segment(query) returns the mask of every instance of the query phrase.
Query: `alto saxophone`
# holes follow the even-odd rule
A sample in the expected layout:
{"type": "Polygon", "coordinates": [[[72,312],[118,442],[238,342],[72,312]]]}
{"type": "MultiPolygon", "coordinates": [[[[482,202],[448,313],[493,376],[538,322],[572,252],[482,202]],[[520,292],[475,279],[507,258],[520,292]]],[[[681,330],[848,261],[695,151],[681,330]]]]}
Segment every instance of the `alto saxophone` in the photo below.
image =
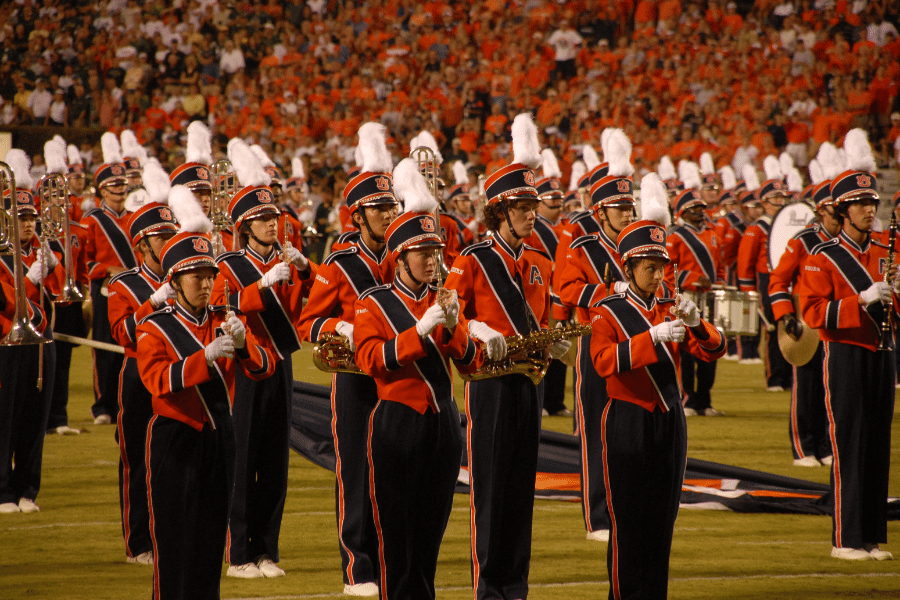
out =
{"type": "Polygon", "coordinates": [[[312,351],[313,364],[321,371],[336,373],[336,372],[364,374],[355,363],[354,353],[350,348],[349,339],[345,336],[335,333],[322,333],[312,351]]]}
{"type": "MultiPolygon", "coordinates": [[[[459,375],[462,379],[468,381],[485,379],[512,374],[521,374],[527,376],[536,386],[546,374],[550,361],[547,351],[556,342],[590,334],[592,329],[589,323],[536,331],[526,336],[518,335],[506,337],[507,353],[505,357],[496,361],[486,361],[475,372],[459,375]]],[[[483,350],[487,347],[482,343],[483,350]]]]}

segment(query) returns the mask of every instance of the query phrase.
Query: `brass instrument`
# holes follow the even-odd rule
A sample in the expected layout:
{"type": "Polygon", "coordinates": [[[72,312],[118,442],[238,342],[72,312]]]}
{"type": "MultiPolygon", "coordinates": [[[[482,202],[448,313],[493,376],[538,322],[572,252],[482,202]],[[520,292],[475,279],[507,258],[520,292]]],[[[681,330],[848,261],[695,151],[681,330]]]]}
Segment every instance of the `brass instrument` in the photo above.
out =
{"type": "Polygon", "coordinates": [[[674,262],[673,266],[674,274],[673,272],[674,286],[674,290],[673,297],[676,301],[675,305],[669,311],[678,319],[682,319],[683,321],[684,316],[683,312],[679,309],[677,309],[678,305],[678,299],[681,294],[679,287],[678,280],[679,277],[678,264],[674,262]]]}
{"type": "MultiPolygon", "coordinates": [[[[893,338],[892,303],[885,304],[885,314],[881,323],[879,344],[876,350],[883,351],[889,351],[892,347],[893,338]]],[[[891,277],[894,265],[896,245],[896,240],[898,228],[896,213],[892,212],[889,228],[889,245],[887,265],[885,272],[884,281],[890,285],[892,285],[891,277]]]]}
{"type": "MultiPolygon", "coordinates": [[[[436,207],[433,214],[437,228],[443,234],[440,222],[440,210],[441,202],[440,191],[442,183],[440,176],[440,166],[437,162],[435,152],[427,146],[419,146],[410,151],[410,158],[416,160],[420,171],[424,176],[428,188],[436,202],[436,207]]],[[[446,296],[441,290],[443,289],[442,283],[443,279],[449,272],[443,260],[443,254],[440,249],[435,251],[437,285],[439,290],[438,297],[439,302],[445,302],[446,296]]]]}
{"type": "Polygon", "coordinates": [[[25,294],[24,275],[24,266],[21,253],[21,242],[19,233],[18,206],[16,195],[15,177],[11,168],[5,162],[0,162],[0,196],[4,201],[3,216],[0,220],[0,239],[11,244],[11,251],[13,255],[16,299],[15,297],[15,312],[10,324],[10,331],[0,342],[0,346],[9,346],[48,343],[50,340],[42,336],[33,326],[28,317],[28,302],[25,294]],[[6,207],[5,196],[8,191],[9,207],[6,207]]]}
{"type": "MultiPolygon", "coordinates": [[[[225,248],[221,232],[233,227],[228,211],[230,201],[239,189],[239,183],[229,160],[223,159],[214,163],[211,168],[214,180],[214,184],[209,217],[214,227],[212,238],[216,256],[228,251],[235,250],[239,248],[225,248]]],[[[237,244],[238,236],[234,235],[234,244],[237,244]]]]}
{"type": "MultiPolygon", "coordinates": [[[[521,374],[526,376],[536,385],[545,377],[550,361],[547,351],[552,345],[560,341],[591,334],[591,323],[586,323],[552,329],[540,330],[526,336],[518,335],[506,337],[507,353],[505,357],[496,361],[486,361],[476,371],[466,374],[460,373],[460,377],[467,381],[480,380],[512,374],[521,374]]],[[[486,345],[482,343],[483,350],[486,345]]]]}
{"type": "Polygon", "coordinates": [[[226,334],[231,335],[231,332],[227,325],[228,321],[231,317],[235,316],[235,314],[230,303],[230,291],[228,281],[226,278],[224,281],[224,295],[226,310],[225,318],[225,322],[223,325],[223,330],[226,334]]]}
{"type": "Polygon", "coordinates": [[[38,193],[41,200],[41,245],[52,240],[60,244],[63,251],[63,259],[65,270],[65,280],[63,284],[61,293],[55,298],[54,303],[71,303],[84,301],[84,294],[80,289],[75,278],[71,247],[71,233],[69,217],[70,201],[66,177],[58,173],[44,175],[38,182],[38,193]]]}
{"type": "Polygon", "coordinates": [[[603,281],[607,288],[606,293],[607,298],[612,293],[613,287],[613,280],[610,268],[610,264],[607,262],[605,265],[604,272],[603,281]]]}
{"type": "Polygon", "coordinates": [[[473,209],[476,223],[484,224],[484,210],[487,203],[486,192],[485,187],[486,177],[483,173],[477,176],[477,193],[473,199],[473,209]]]}
{"type": "Polygon", "coordinates": [[[313,364],[320,370],[333,373],[337,372],[363,374],[354,362],[354,353],[350,348],[349,339],[345,336],[335,333],[322,333],[312,351],[313,364]]]}

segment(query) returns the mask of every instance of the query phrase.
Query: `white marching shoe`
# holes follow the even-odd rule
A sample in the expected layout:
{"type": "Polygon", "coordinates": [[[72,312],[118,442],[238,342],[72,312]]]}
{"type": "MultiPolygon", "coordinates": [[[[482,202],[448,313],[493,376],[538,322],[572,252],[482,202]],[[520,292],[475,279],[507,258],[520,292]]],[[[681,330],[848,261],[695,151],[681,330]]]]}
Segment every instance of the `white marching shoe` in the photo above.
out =
{"type": "Polygon", "coordinates": [[[369,583],[352,584],[345,584],[343,591],[344,595],[366,597],[372,597],[377,596],[379,592],[377,584],[373,582],[367,582],[369,583]]]}

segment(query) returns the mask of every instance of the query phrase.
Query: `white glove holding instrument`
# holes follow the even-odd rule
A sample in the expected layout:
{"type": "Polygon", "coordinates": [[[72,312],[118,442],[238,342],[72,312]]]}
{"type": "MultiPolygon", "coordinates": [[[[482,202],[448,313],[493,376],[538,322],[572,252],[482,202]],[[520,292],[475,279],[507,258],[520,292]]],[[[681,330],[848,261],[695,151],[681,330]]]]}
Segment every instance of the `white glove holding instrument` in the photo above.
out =
{"type": "Polygon", "coordinates": [[[446,323],[446,316],[442,307],[436,303],[427,309],[425,313],[415,326],[416,331],[420,337],[428,336],[434,329],[437,325],[446,323]]]}
{"type": "Polygon", "coordinates": [[[572,342],[568,340],[561,340],[556,342],[550,347],[549,351],[551,358],[555,359],[559,359],[566,354],[570,348],[572,344],[572,342]]]}
{"type": "Polygon", "coordinates": [[[340,335],[347,337],[349,341],[351,351],[355,351],[356,347],[353,335],[354,329],[353,325],[345,321],[341,321],[335,326],[335,331],[340,335]]]}
{"type": "Polygon", "coordinates": [[[279,282],[286,281],[290,278],[290,266],[283,262],[279,262],[263,275],[259,282],[260,288],[270,288],[279,282]]]}
{"type": "Polygon", "coordinates": [[[155,308],[159,308],[165,305],[168,300],[175,300],[177,293],[176,291],[169,282],[166,282],[150,296],[151,305],[155,308]]]}
{"type": "Polygon", "coordinates": [[[58,258],[56,256],[49,247],[49,243],[45,241],[41,248],[42,256],[46,257],[47,267],[47,274],[55,269],[59,262],[58,258]]]}
{"type": "Polygon", "coordinates": [[[215,360],[221,358],[233,358],[235,347],[233,338],[229,335],[224,335],[218,337],[205,347],[205,357],[208,365],[212,366],[215,360]]]}
{"type": "Polygon", "coordinates": [[[43,255],[43,251],[39,249],[36,253],[36,257],[34,261],[27,271],[26,276],[35,286],[39,286],[46,276],[48,272],[47,266],[42,259],[43,255]]]}
{"type": "Polygon", "coordinates": [[[700,314],[697,305],[691,300],[681,295],[676,297],[676,304],[672,311],[674,314],[678,314],[687,327],[697,327],[700,323],[700,314]]]}
{"type": "Polygon", "coordinates": [[[868,288],[859,294],[860,304],[867,306],[879,301],[886,304],[891,302],[892,298],[892,290],[890,284],[883,281],[878,281],[868,288]]]}
{"type": "Polygon", "coordinates": [[[487,347],[487,358],[494,361],[502,359],[506,356],[507,350],[505,339],[503,335],[489,327],[485,323],[475,320],[470,320],[468,326],[469,332],[471,336],[485,343],[487,347]]]}
{"type": "Polygon", "coordinates": [[[654,344],[665,342],[681,342],[685,335],[686,329],[681,318],[676,320],[661,323],[654,326],[649,330],[654,344]]]}
{"type": "Polygon", "coordinates": [[[308,259],[304,256],[300,250],[292,246],[290,246],[284,250],[287,255],[288,261],[301,271],[305,271],[309,265],[308,259]]]}
{"type": "Polygon", "coordinates": [[[629,283],[625,281],[616,281],[613,285],[613,290],[616,294],[620,293],[624,293],[629,288],[629,283]]]}
{"type": "Polygon", "coordinates": [[[237,349],[244,349],[246,341],[245,337],[246,333],[246,328],[242,321],[232,314],[227,320],[224,325],[225,330],[233,339],[234,347],[237,349]]]}
{"type": "Polygon", "coordinates": [[[458,295],[456,290],[450,290],[450,299],[447,303],[446,311],[446,320],[444,324],[448,329],[453,329],[458,324],[459,306],[458,295]]]}

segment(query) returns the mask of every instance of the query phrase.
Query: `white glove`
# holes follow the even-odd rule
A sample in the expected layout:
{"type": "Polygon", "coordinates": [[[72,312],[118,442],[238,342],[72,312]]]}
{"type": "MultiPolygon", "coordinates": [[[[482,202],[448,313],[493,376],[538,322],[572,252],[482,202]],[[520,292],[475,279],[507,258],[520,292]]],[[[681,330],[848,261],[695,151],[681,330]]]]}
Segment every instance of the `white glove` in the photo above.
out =
{"type": "Polygon", "coordinates": [[[615,294],[626,292],[629,286],[629,283],[625,281],[616,281],[613,285],[614,292],[615,294]]]}
{"type": "Polygon", "coordinates": [[[227,319],[224,325],[225,332],[233,338],[234,347],[238,349],[243,349],[245,346],[245,342],[246,328],[242,321],[233,314],[227,319]]]}
{"type": "Polygon", "coordinates": [[[456,290],[451,290],[451,300],[447,303],[446,314],[446,320],[444,324],[448,329],[453,329],[458,323],[459,308],[458,295],[456,290]]]}
{"type": "Polygon", "coordinates": [[[488,359],[494,361],[499,360],[506,356],[507,350],[505,339],[501,334],[480,321],[470,320],[468,326],[471,336],[485,343],[487,347],[487,353],[488,359]]]}
{"type": "Polygon", "coordinates": [[[305,271],[308,267],[309,263],[308,259],[304,256],[300,250],[292,246],[288,246],[285,250],[288,259],[299,271],[305,271]]]}
{"type": "Polygon", "coordinates": [[[27,271],[26,276],[35,286],[39,286],[46,276],[47,274],[47,268],[42,259],[43,255],[43,251],[39,249],[36,253],[36,257],[34,261],[27,271]]]}
{"type": "Polygon", "coordinates": [[[260,281],[260,288],[270,288],[277,283],[288,280],[290,277],[290,268],[285,262],[279,262],[263,275],[260,281]]]}
{"type": "Polygon", "coordinates": [[[335,328],[336,332],[340,335],[346,336],[349,340],[350,346],[351,351],[355,351],[356,347],[353,335],[354,331],[354,327],[352,324],[345,321],[340,321],[335,328]]]}
{"type": "Polygon", "coordinates": [[[218,337],[205,347],[205,356],[207,364],[211,366],[217,358],[233,358],[235,346],[232,336],[228,335],[224,335],[218,337]]]}
{"type": "Polygon", "coordinates": [[[859,294],[860,298],[866,306],[867,306],[879,301],[885,304],[891,302],[891,286],[887,283],[883,281],[878,281],[868,288],[859,294]]]}
{"type": "Polygon", "coordinates": [[[150,296],[150,301],[154,308],[158,308],[166,304],[168,300],[176,299],[177,291],[171,286],[169,282],[166,282],[150,296]]]}
{"type": "Polygon", "coordinates": [[[555,343],[550,347],[549,351],[551,358],[555,359],[559,359],[567,353],[573,343],[569,340],[564,340],[559,341],[555,343]]]}
{"type": "Polygon", "coordinates": [[[651,338],[654,344],[662,342],[681,342],[685,335],[686,329],[681,319],[677,319],[673,321],[664,322],[654,326],[650,329],[651,338]]]}
{"type": "Polygon", "coordinates": [[[684,324],[688,327],[697,327],[700,323],[700,316],[699,309],[693,301],[683,296],[677,296],[676,305],[673,310],[680,314],[684,324]]]}
{"type": "Polygon", "coordinates": [[[442,307],[436,303],[427,309],[425,313],[415,326],[416,331],[420,337],[424,337],[430,334],[437,325],[446,323],[446,316],[442,307]]]}
{"type": "Polygon", "coordinates": [[[47,273],[48,273],[55,269],[59,262],[55,254],[49,249],[49,244],[45,242],[40,250],[43,252],[43,256],[46,256],[47,268],[47,273]]]}

